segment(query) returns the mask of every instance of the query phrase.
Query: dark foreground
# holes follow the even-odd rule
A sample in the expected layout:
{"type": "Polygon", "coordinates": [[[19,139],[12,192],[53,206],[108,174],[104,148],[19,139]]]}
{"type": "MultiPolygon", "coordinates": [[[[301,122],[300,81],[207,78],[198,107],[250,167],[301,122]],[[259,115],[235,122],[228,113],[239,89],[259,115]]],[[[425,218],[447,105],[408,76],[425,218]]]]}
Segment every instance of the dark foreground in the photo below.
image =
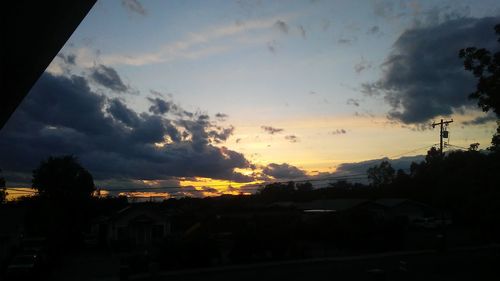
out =
{"type": "MultiPolygon", "coordinates": [[[[230,280],[246,281],[285,280],[500,280],[500,248],[497,246],[487,247],[454,249],[443,253],[431,251],[398,252],[359,256],[293,261],[248,265],[196,269],[179,271],[161,272],[151,269],[150,273],[146,274],[128,276],[128,280],[202,280],[206,281],[215,280],[219,281],[230,280]]],[[[67,259],[63,267],[53,273],[52,280],[120,280],[120,270],[115,257],[102,254],[97,255],[87,253],[67,259]]]]}

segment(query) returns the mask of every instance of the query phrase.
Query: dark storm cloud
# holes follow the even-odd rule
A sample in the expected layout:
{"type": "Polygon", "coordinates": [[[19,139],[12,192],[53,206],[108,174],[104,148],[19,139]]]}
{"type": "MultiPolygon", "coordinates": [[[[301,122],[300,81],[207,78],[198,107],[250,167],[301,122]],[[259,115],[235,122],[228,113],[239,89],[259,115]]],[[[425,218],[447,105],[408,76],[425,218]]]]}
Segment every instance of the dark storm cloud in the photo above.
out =
{"type": "Polygon", "coordinates": [[[235,127],[231,126],[227,128],[216,127],[215,130],[211,130],[208,135],[213,139],[215,143],[221,143],[226,141],[234,132],[234,128],[235,127]]]}
{"type": "Polygon", "coordinates": [[[148,99],[152,104],[149,109],[149,112],[153,112],[151,113],[162,115],[160,114],[165,114],[173,110],[177,112],[178,110],[177,106],[170,101],[167,101],[161,98],[155,97],[157,98],[149,98],[148,96],[148,99]]]}
{"type": "Polygon", "coordinates": [[[90,75],[93,80],[97,83],[111,90],[119,92],[126,92],[130,87],[126,86],[114,68],[103,65],[100,65],[93,68],[90,75]]]}
{"type": "Polygon", "coordinates": [[[110,99],[109,102],[109,106],[107,109],[108,113],[109,113],[117,120],[128,126],[133,127],[135,127],[140,121],[140,119],[136,112],[135,112],[130,109],[122,102],[118,99],[110,99]]]}
{"type": "Polygon", "coordinates": [[[266,126],[264,125],[260,127],[266,132],[272,135],[277,134],[275,133],[280,133],[284,131],[285,130],[281,128],[277,128],[270,126],[266,126]]]}
{"type": "Polygon", "coordinates": [[[408,172],[412,162],[419,163],[425,159],[425,155],[419,155],[415,156],[411,156],[394,159],[385,158],[368,160],[359,162],[351,163],[343,163],[338,166],[336,170],[332,175],[338,176],[347,175],[365,175],[367,170],[371,167],[378,165],[383,161],[388,161],[395,170],[401,169],[408,172]]]}
{"type": "Polygon", "coordinates": [[[281,20],[277,20],[274,25],[279,31],[284,33],[287,34],[289,29],[288,25],[283,21],[281,20]]]}
{"type": "Polygon", "coordinates": [[[215,147],[211,143],[224,141],[231,135],[234,128],[225,128],[217,126],[204,115],[193,114],[192,118],[184,116],[169,120],[161,115],[145,113],[138,114],[129,108],[120,99],[110,99],[91,90],[86,79],[79,76],[55,76],[49,73],[44,73],[20,106],[0,133],[0,167],[10,173],[28,173],[37,166],[40,161],[50,156],[72,154],[78,157],[82,163],[98,180],[129,179],[169,179],[173,177],[191,177],[198,176],[237,181],[252,181],[251,177],[234,172],[234,168],[247,168],[252,166],[242,154],[223,147],[215,147]],[[159,147],[156,143],[162,143],[159,147]]]}
{"type": "Polygon", "coordinates": [[[463,125],[481,125],[498,120],[496,116],[493,114],[488,114],[488,115],[477,117],[474,119],[462,122],[463,125]]]}
{"type": "Polygon", "coordinates": [[[485,47],[490,49],[496,47],[495,38],[492,27],[499,22],[500,18],[484,18],[480,19],[460,18],[432,26],[407,30],[395,42],[392,51],[383,64],[384,75],[381,79],[373,83],[362,84],[362,91],[369,95],[383,94],[386,102],[393,108],[389,113],[389,117],[407,124],[416,124],[421,123],[440,115],[449,115],[456,111],[460,111],[474,104],[466,98],[472,91],[475,85],[475,80],[471,74],[463,69],[463,63],[458,57],[458,51],[462,48],[473,46],[485,47]]]}
{"type": "Polygon", "coordinates": [[[293,135],[288,135],[284,137],[286,138],[285,139],[290,142],[293,143],[299,142],[299,138],[297,136],[293,135]]]}
{"type": "Polygon", "coordinates": [[[141,15],[145,16],[147,13],[147,12],[142,5],[138,0],[122,0],[121,2],[123,6],[129,10],[129,11],[134,12],[141,15]]]}
{"type": "Polygon", "coordinates": [[[262,171],[265,175],[273,177],[275,179],[279,180],[283,180],[303,178],[307,176],[305,171],[298,168],[292,165],[285,163],[280,164],[272,163],[266,166],[262,171]]]}
{"type": "Polygon", "coordinates": [[[75,65],[76,55],[72,54],[68,55],[66,55],[62,53],[56,55],[63,60],[63,62],[69,65],[75,65]]]}

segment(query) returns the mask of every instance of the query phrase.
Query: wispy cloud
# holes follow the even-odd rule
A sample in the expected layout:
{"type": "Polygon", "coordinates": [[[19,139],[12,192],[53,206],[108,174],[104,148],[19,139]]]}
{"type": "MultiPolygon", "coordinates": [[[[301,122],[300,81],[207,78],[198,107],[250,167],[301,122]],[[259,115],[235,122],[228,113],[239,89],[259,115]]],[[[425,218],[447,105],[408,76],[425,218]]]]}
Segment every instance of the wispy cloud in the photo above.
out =
{"type": "Polygon", "coordinates": [[[344,129],[336,129],[336,130],[331,132],[331,134],[336,135],[346,134],[348,132],[344,129]]]}
{"type": "Polygon", "coordinates": [[[299,142],[299,138],[295,135],[289,135],[285,136],[285,139],[290,142],[293,143],[299,142]]]}
{"type": "Polygon", "coordinates": [[[234,23],[212,27],[196,33],[190,33],[181,39],[164,45],[157,51],[130,55],[122,54],[113,54],[100,57],[102,62],[107,65],[114,65],[121,64],[138,66],[142,65],[166,62],[181,59],[196,59],[224,52],[234,48],[235,45],[245,43],[241,40],[241,36],[248,32],[272,30],[274,26],[283,19],[290,19],[292,15],[284,15],[280,16],[262,19],[258,19],[241,23],[234,23]],[[230,40],[229,44],[226,40],[230,40]]]}
{"type": "Polygon", "coordinates": [[[285,21],[281,20],[277,20],[274,24],[275,27],[280,31],[286,34],[287,33],[288,33],[289,28],[285,21]]]}
{"type": "Polygon", "coordinates": [[[144,16],[148,13],[147,12],[146,10],[138,0],[122,0],[121,2],[124,7],[130,11],[141,15],[144,16]]]}
{"type": "Polygon", "coordinates": [[[285,130],[281,128],[277,128],[270,126],[264,126],[264,125],[260,127],[266,132],[272,135],[277,134],[275,133],[280,133],[284,131],[285,130]]]}
{"type": "Polygon", "coordinates": [[[352,105],[358,107],[360,106],[360,101],[357,99],[349,98],[346,102],[347,105],[352,105]]]}

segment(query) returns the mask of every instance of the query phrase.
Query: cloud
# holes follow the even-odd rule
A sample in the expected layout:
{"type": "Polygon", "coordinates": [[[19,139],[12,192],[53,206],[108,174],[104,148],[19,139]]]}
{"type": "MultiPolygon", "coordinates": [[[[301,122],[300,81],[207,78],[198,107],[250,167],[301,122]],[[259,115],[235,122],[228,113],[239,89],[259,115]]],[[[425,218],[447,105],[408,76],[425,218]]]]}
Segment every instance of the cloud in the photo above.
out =
{"type": "Polygon", "coordinates": [[[268,50],[273,54],[277,53],[276,52],[276,42],[274,39],[273,41],[267,42],[267,44],[266,45],[268,50]]]}
{"type": "Polygon", "coordinates": [[[228,117],[228,115],[223,113],[218,112],[220,113],[215,114],[215,117],[220,121],[225,121],[228,117]]]}
{"type": "Polygon", "coordinates": [[[339,176],[346,175],[355,175],[359,174],[364,175],[369,168],[378,165],[383,161],[388,161],[395,170],[402,169],[408,172],[412,162],[416,162],[419,163],[425,159],[425,155],[419,155],[415,156],[411,156],[403,157],[395,159],[384,158],[368,160],[359,162],[349,163],[343,163],[339,165],[333,175],[339,176]]]}
{"type": "Polygon", "coordinates": [[[394,17],[395,12],[395,4],[393,1],[381,0],[377,0],[372,2],[373,4],[373,8],[374,14],[380,17],[385,18],[390,18],[394,17]]]}
{"type": "Polygon", "coordinates": [[[297,136],[293,135],[288,135],[284,137],[286,138],[285,139],[290,142],[293,143],[299,142],[299,138],[297,136]]]}
{"type": "Polygon", "coordinates": [[[344,45],[349,45],[353,43],[354,39],[341,38],[337,40],[337,43],[344,45]]]}
{"type": "Polygon", "coordinates": [[[359,74],[366,69],[370,69],[372,67],[371,63],[366,60],[362,57],[360,63],[359,61],[356,65],[355,63],[354,69],[357,74],[359,74]]]}
{"type": "Polygon", "coordinates": [[[307,176],[306,172],[294,166],[284,163],[280,164],[272,163],[264,167],[262,171],[264,175],[270,176],[277,180],[290,180],[294,179],[303,178],[307,176]]]}
{"type": "Polygon", "coordinates": [[[324,19],[323,19],[321,24],[321,28],[323,31],[327,31],[330,28],[331,24],[330,20],[324,19]]]}
{"type": "Polygon", "coordinates": [[[91,71],[90,77],[98,84],[116,92],[125,92],[130,88],[125,85],[120,77],[114,68],[107,66],[101,64],[101,65],[94,67],[91,71]]]}
{"type": "Polygon", "coordinates": [[[123,103],[118,99],[110,99],[108,105],[107,111],[113,116],[115,120],[119,121],[126,125],[130,127],[135,127],[139,124],[140,120],[140,119],[136,112],[135,112],[130,109],[123,103]]]}
{"type": "Polygon", "coordinates": [[[465,121],[461,123],[464,125],[482,125],[491,122],[496,121],[499,119],[493,114],[488,114],[486,115],[477,117],[471,120],[465,121]]]}
{"type": "Polygon", "coordinates": [[[380,27],[377,25],[375,25],[371,27],[367,32],[367,34],[371,34],[372,35],[380,33],[380,27]]]}
{"type": "MultiPolygon", "coordinates": [[[[235,128],[219,126],[205,115],[197,113],[178,115],[168,118],[162,115],[135,112],[120,99],[109,98],[90,89],[88,78],[81,76],[58,76],[47,72],[43,74],[0,133],[0,167],[11,173],[28,173],[49,156],[72,154],[78,157],[82,163],[99,181],[128,180],[167,180],[180,177],[203,177],[244,182],[253,181],[252,177],[235,172],[235,168],[248,168],[252,166],[243,154],[229,149],[223,146],[219,147],[214,145],[223,143],[232,133],[235,128]]],[[[179,108],[183,113],[188,111],[179,108]]]]}
{"type": "Polygon", "coordinates": [[[344,129],[336,129],[336,130],[331,132],[331,134],[336,135],[345,134],[348,132],[344,129]]]}
{"type": "Polygon", "coordinates": [[[161,46],[158,50],[149,52],[132,54],[113,54],[101,56],[102,63],[108,65],[116,65],[121,64],[138,66],[150,64],[169,62],[180,59],[197,59],[216,54],[230,50],[239,44],[262,44],[269,41],[268,37],[257,40],[244,40],[244,33],[261,31],[264,32],[271,30],[279,20],[277,18],[287,19],[293,17],[289,15],[283,15],[279,17],[262,18],[250,21],[213,26],[197,32],[190,33],[181,39],[161,46]]]}
{"type": "Polygon", "coordinates": [[[150,97],[146,98],[153,104],[149,107],[149,112],[159,115],[165,114],[171,111],[178,112],[178,108],[176,105],[169,101],[164,100],[164,99],[156,97],[157,98],[148,98],[150,97]]]}
{"type": "Polygon", "coordinates": [[[287,24],[282,20],[278,20],[274,23],[274,27],[278,29],[281,32],[287,34],[289,30],[289,28],[287,24]]]}
{"type": "Polygon", "coordinates": [[[142,5],[138,0],[121,0],[122,5],[127,9],[130,11],[138,14],[144,16],[148,13],[147,12],[142,5]]]}
{"type": "Polygon", "coordinates": [[[424,122],[441,115],[449,115],[456,111],[472,106],[473,102],[467,99],[468,94],[474,89],[475,81],[472,75],[463,69],[463,63],[458,57],[458,51],[462,48],[473,46],[479,46],[491,49],[496,47],[495,37],[493,33],[493,26],[500,21],[500,18],[484,18],[478,19],[466,18],[454,19],[437,25],[406,30],[393,45],[393,49],[383,64],[383,75],[378,81],[362,84],[362,91],[369,95],[383,94],[385,102],[391,107],[388,117],[407,124],[416,124],[424,122]]]}
{"type": "Polygon", "coordinates": [[[76,57],[76,55],[74,54],[65,55],[64,53],[61,53],[56,56],[62,59],[64,63],[71,65],[75,65],[76,57]]]}
{"type": "Polygon", "coordinates": [[[302,37],[303,38],[305,39],[306,37],[306,32],[305,28],[301,25],[298,26],[298,27],[300,34],[302,37]]]}
{"type": "Polygon", "coordinates": [[[272,135],[277,134],[275,133],[280,133],[284,131],[285,130],[281,128],[277,128],[270,126],[266,126],[264,125],[260,127],[266,132],[272,135]]]}
{"type": "Polygon", "coordinates": [[[383,158],[350,163],[343,163],[337,166],[335,172],[321,172],[308,178],[317,181],[313,184],[317,187],[323,186],[329,182],[340,180],[346,180],[352,182],[357,182],[366,184],[368,183],[367,170],[371,167],[378,165],[383,161],[388,161],[395,170],[401,169],[407,173],[408,173],[412,162],[416,162],[419,163],[425,159],[424,155],[413,156],[403,157],[395,159],[383,158]]]}
{"type": "Polygon", "coordinates": [[[359,107],[360,105],[360,101],[357,99],[349,98],[346,102],[347,105],[352,105],[356,107],[359,107]]]}

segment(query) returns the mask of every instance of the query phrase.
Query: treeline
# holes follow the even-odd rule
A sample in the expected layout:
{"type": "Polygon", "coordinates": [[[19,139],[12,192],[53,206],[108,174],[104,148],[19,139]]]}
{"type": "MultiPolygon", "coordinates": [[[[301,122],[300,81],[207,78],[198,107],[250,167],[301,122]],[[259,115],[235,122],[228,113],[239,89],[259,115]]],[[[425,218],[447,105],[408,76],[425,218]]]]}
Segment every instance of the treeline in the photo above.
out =
{"type": "Polygon", "coordinates": [[[426,203],[434,207],[445,210],[451,213],[455,222],[480,226],[485,231],[500,234],[500,176],[500,153],[490,152],[481,152],[472,149],[468,151],[452,151],[443,155],[433,147],[428,153],[424,161],[412,164],[408,173],[401,170],[394,170],[389,163],[385,161],[376,166],[369,168],[367,172],[370,184],[353,183],[345,181],[331,182],[327,188],[314,189],[310,183],[275,183],[266,186],[255,195],[256,199],[266,202],[289,201],[306,201],[322,199],[355,198],[371,199],[388,198],[405,198],[426,203]]]}

